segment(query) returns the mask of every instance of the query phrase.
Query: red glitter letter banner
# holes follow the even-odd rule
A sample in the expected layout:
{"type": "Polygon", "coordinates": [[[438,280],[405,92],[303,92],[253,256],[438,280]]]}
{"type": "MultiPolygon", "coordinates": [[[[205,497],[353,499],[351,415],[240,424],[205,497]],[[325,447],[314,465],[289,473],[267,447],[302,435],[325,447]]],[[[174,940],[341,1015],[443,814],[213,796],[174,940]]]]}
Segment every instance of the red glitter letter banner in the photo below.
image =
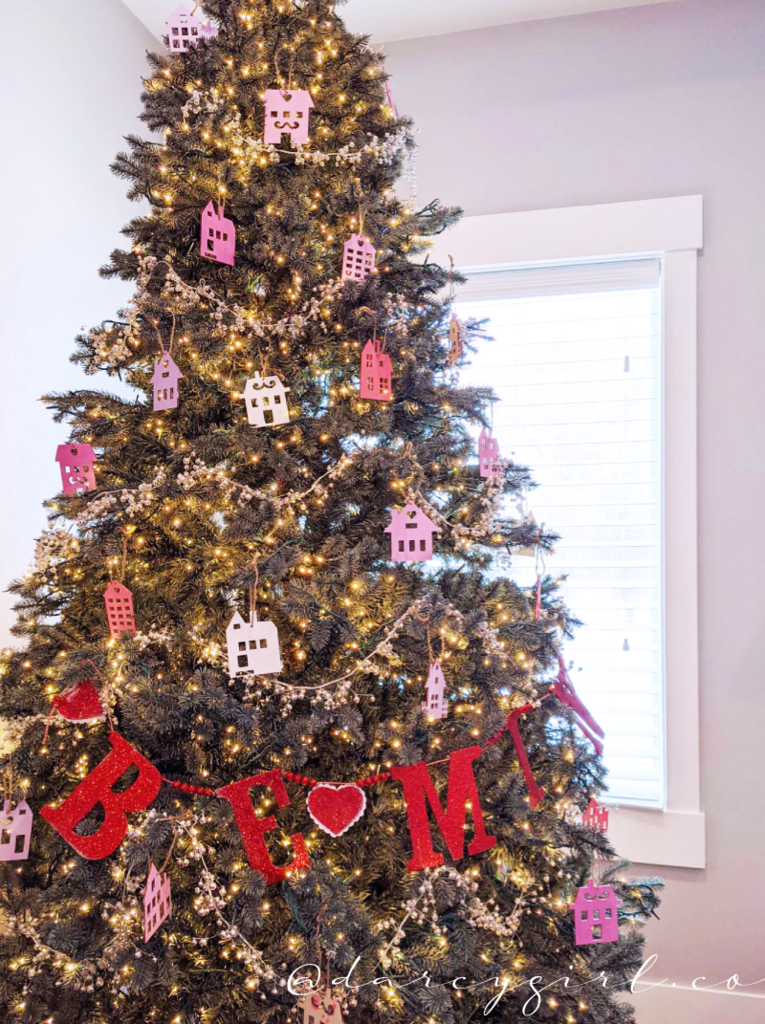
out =
{"type": "Polygon", "coordinates": [[[425,763],[391,769],[392,778],[402,782],[414,855],[407,866],[410,873],[443,864],[443,856],[434,850],[431,839],[427,808],[429,804],[452,858],[457,861],[464,856],[465,826],[468,804],[473,818],[475,835],[468,847],[468,855],[475,855],[496,846],[496,837],[488,835],[485,829],[472,763],[483,753],[481,747],[476,746],[456,751],[450,756],[446,814],[443,809],[425,763]]]}
{"type": "Polygon", "coordinates": [[[239,828],[250,865],[263,875],[268,884],[274,884],[283,880],[289,873],[310,868],[311,864],[302,834],[298,833],[291,837],[295,855],[291,863],[283,868],[272,863],[264,838],[266,832],[274,830],[277,826],[276,818],[272,815],[262,818],[256,817],[249,793],[254,786],[264,786],[271,789],[278,807],[288,806],[290,802],[280,771],[275,769],[217,789],[216,795],[229,801],[233,807],[236,823],[239,828]]]}
{"type": "Polygon", "coordinates": [[[59,807],[45,806],[40,813],[77,852],[87,859],[96,860],[105,858],[116,850],[126,834],[128,823],[126,812],[135,812],[146,809],[158,795],[162,780],[160,772],[119,734],[112,732],[108,737],[113,749],[79,785],[59,807]],[[97,831],[90,835],[79,835],[74,830],[93,810],[99,803],[103,809],[104,819],[97,831]],[[116,793],[111,788],[132,765],[138,769],[138,777],[124,792],[116,793]]]}

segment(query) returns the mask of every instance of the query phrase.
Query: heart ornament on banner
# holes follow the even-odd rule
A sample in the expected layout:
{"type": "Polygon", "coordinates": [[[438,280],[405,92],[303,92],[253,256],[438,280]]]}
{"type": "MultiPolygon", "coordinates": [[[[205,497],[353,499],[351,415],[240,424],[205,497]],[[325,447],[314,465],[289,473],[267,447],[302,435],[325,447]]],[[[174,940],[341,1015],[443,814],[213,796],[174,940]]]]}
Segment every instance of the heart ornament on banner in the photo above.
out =
{"type": "Polygon", "coordinates": [[[62,717],[71,722],[78,723],[104,718],[104,709],[98,693],[89,679],[77,684],[71,689],[54,697],[52,704],[62,717]]]}
{"type": "Polygon", "coordinates": [[[310,790],[307,799],[307,809],[315,824],[330,835],[336,838],[342,835],[362,818],[366,808],[366,793],[356,784],[336,785],[320,783],[310,790]]]}

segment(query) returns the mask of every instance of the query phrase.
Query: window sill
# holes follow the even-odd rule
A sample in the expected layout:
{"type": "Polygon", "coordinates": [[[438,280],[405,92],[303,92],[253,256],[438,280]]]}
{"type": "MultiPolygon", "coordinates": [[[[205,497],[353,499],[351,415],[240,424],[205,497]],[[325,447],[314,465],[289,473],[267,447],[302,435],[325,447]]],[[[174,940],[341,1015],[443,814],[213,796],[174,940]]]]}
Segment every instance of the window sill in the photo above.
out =
{"type": "Polygon", "coordinates": [[[610,808],[608,837],[620,855],[633,862],[642,864],[702,869],[706,866],[705,829],[705,816],[703,812],[665,811],[622,806],[617,809],[610,808]]]}

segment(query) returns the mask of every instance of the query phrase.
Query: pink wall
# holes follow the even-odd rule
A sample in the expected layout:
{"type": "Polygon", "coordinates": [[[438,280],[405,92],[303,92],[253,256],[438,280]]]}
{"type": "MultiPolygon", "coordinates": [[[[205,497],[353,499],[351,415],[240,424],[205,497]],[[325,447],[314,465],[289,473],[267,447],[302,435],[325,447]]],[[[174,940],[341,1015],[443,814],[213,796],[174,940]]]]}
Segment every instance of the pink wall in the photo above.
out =
{"type": "MultiPolygon", "coordinates": [[[[708,868],[704,871],[666,869],[667,888],[660,922],[648,926],[649,951],[660,955],[655,975],[686,985],[701,974],[711,983],[737,973],[747,982],[765,977],[762,931],[765,894],[760,878],[765,832],[762,766],[765,729],[765,548],[759,535],[765,513],[765,263],[765,3],[760,0],[682,0],[672,3],[388,44],[389,63],[398,110],[412,115],[420,128],[419,197],[461,205],[469,215],[704,193],[706,246],[700,261],[699,418],[700,597],[703,808],[708,816],[708,868]]],[[[741,999],[714,1006],[720,1020],[743,1020],[730,1006],[753,1008],[753,1001],[741,999]]],[[[658,1016],[639,1013],[638,1019],[657,1024],[658,1016]]]]}

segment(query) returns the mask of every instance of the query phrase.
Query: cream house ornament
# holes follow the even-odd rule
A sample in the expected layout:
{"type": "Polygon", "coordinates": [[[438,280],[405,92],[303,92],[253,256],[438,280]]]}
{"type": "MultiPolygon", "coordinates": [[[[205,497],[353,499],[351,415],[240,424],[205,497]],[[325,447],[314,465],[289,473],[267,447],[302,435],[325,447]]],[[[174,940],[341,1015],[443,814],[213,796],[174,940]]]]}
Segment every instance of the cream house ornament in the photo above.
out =
{"type": "Polygon", "coordinates": [[[290,418],[286,395],[291,390],[275,375],[263,377],[260,373],[256,372],[254,377],[246,381],[244,394],[249,424],[258,427],[271,426],[288,423],[290,418]]]}
{"type": "Polygon", "coordinates": [[[237,611],[227,627],[227,646],[230,678],[250,674],[260,675],[280,672],[282,668],[277,627],[272,621],[258,621],[255,612],[248,624],[237,611]]]}

